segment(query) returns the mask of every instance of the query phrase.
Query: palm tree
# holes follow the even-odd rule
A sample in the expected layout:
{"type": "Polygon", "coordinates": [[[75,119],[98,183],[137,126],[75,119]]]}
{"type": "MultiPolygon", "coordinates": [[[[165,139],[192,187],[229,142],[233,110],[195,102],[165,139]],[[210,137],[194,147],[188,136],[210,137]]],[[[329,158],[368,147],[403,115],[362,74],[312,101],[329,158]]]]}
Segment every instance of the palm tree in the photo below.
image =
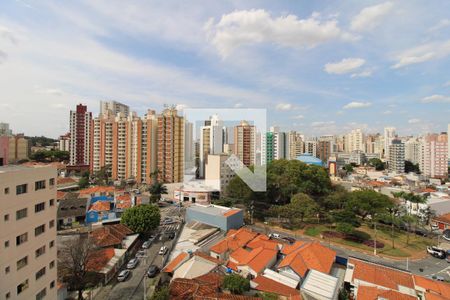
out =
{"type": "Polygon", "coordinates": [[[162,183],[157,181],[151,185],[148,190],[149,191],[151,195],[150,198],[150,202],[155,203],[159,201],[161,197],[162,194],[167,194],[168,192],[167,187],[162,183]]]}

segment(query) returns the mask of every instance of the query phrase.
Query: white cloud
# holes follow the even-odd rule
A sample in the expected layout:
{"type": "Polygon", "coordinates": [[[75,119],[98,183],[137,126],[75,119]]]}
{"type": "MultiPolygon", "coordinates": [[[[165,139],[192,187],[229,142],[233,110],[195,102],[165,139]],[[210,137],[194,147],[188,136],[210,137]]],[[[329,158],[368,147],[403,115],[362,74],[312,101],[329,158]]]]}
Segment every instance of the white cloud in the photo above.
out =
{"type": "Polygon", "coordinates": [[[383,112],[384,115],[388,115],[392,114],[392,111],[391,110],[387,110],[383,112]]]}
{"type": "Polygon", "coordinates": [[[239,108],[243,107],[243,104],[241,103],[235,103],[234,106],[234,108],[239,108]]]}
{"type": "Polygon", "coordinates": [[[302,119],[305,117],[302,115],[295,115],[297,116],[293,116],[292,119],[302,119]]]}
{"type": "Polygon", "coordinates": [[[350,25],[351,30],[360,32],[364,31],[368,31],[373,29],[380,24],[384,17],[391,11],[393,7],[393,3],[389,2],[385,2],[380,4],[372,6],[367,7],[361,10],[359,14],[354,17],[351,22],[351,27],[350,25]]]}
{"type": "Polygon", "coordinates": [[[450,26],[450,20],[448,19],[442,19],[435,25],[429,28],[429,30],[430,32],[437,31],[443,28],[450,26]]]}
{"type": "Polygon", "coordinates": [[[278,103],[276,106],[276,110],[283,111],[291,110],[292,108],[292,104],[288,103],[278,103]]]}
{"type": "Polygon", "coordinates": [[[450,40],[446,40],[448,41],[432,42],[408,49],[402,52],[396,56],[397,63],[391,67],[395,69],[404,67],[410,65],[424,62],[437,59],[443,58],[450,55],[450,40]]]}
{"type": "Polygon", "coordinates": [[[226,57],[232,53],[234,49],[242,45],[248,44],[271,43],[285,47],[306,48],[311,48],[332,40],[351,40],[352,36],[339,28],[336,19],[320,21],[315,14],[306,19],[300,19],[295,15],[288,15],[275,18],[263,9],[242,10],[223,15],[217,24],[209,20],[206,27],[207,33],[211,39],[212,43],[218,50],[222,57],[226,57]]]}
{"type": "Polygon", "coordinates": [[[357,78],[366,77],[370,77],[372,74],[372,70],[364,70],[358,73],[353,73],[351,76],[351,78],[357,78]]]}
{"type": "Polygon", "coordinates": [[[365,60],[361,58],[345,58],[338,62],[334,63],[327,63],[324,68],[325,71],[330,74],[344,74],[352,72],[358,69],[365,64],[365,60]]]}
{"type": "Polygon", "coordinates": [[[410,124],[416,124],[421,122],[421,120],[416,118],[412,118],[414,119],[409,119],[408,122],[410,124]]]}
{"type": "Polygon", "coordinates": [[[335,124],[335,122],[333,121],[316,121],[311,123],[311,127],[318,128],[322,128],[331,126],[335,124]]]}
{"type": "Polygon", "coordinates": [[[450,103],[450,96],[447,96],[436,94],[422,98],[421,102],[424,103],[450,103]]]}
{"type": "Polygon", "coordinates": [[[354,101],[347,104],[342,108],[345,109],[356,109],[369,107],[373,104],[370,102],[360,102],[354,101]]]}

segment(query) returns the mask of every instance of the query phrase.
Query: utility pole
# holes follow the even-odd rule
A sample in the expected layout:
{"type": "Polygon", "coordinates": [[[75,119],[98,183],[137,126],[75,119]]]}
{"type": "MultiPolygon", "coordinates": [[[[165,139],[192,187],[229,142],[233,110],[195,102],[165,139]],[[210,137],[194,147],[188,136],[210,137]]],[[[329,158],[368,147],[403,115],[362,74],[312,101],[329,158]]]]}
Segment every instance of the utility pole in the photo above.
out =
{"type": "Polygon", "coordinates": [[[406,270],[410,271],[409,270],[409,259],[407,256],[406,261],[406,270]]]}

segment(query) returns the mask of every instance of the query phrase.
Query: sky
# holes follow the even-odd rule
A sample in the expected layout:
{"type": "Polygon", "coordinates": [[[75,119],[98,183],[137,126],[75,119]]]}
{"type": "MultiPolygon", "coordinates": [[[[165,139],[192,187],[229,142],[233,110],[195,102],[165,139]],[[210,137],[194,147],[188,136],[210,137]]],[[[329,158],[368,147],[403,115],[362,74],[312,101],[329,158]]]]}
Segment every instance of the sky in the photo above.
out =
{"type": "Polygon", "coordinates": [[[275,125],[284,130],[296,130],[309,136],[344,133],[354,128],[362,128],[366,133],[381,132],[384,126],[395,126],[399,134],[407,135],[446,131],[450,113],[450,1],[445,0],[351,1],[316,0],[278,1],[170,1],[70,0],[66,1],[26,0],[2,0],[0,4],[0,121],[9,123],[14,132],[55,137],[69,130],[69,111],[79,103],[86,104],[95,116],[99,112],[99,100],[115,100],[127,104],[141,116],[147,109],[161,110],[165,104],[186,108],[266,108],[269,126],[275,125]]]}

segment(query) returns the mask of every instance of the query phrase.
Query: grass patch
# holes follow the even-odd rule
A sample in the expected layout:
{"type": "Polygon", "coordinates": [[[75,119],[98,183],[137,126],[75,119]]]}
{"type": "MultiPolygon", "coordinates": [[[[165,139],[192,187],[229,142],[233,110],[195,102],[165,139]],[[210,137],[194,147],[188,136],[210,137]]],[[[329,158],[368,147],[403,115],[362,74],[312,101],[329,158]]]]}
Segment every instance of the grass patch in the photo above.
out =
{"type": "Polygon", "coordinates": [[[327,227],[322,225],[318,225],[316,226],[311,226],[305,229],[304,233],[309,236],[316,237],[321,233],[326,230],[327,230],[327,227]]]}
{"type": "Polygon", "coordinates": [[[397,257],[409,257],[410,255],[401,249],[399,248],[392,249],[394,248],[388,248],[390,249],[382,250],[378,250],[378,252],[387,255],[397,257]]]}

